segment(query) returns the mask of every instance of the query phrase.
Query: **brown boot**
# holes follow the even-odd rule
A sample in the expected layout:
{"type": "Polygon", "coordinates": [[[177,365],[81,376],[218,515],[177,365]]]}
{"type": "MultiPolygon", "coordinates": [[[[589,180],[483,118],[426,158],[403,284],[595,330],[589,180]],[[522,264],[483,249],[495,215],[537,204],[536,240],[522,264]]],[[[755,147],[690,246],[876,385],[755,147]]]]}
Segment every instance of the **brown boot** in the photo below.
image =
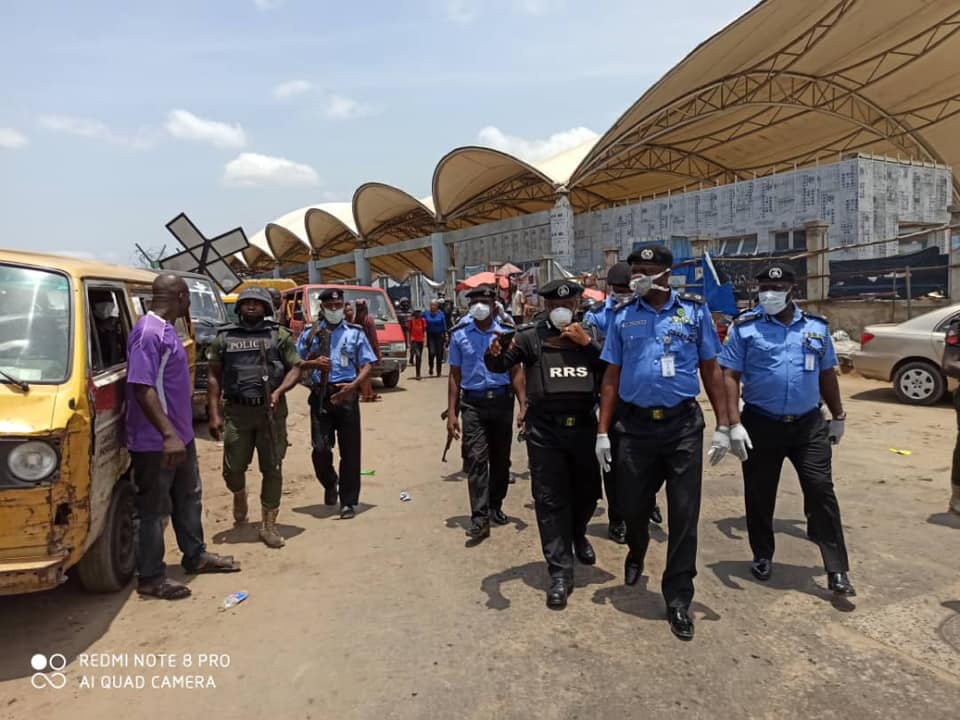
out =
{"type": "Polygon", "coordinates": [[[284,547],[285,541],[278,531],[275,523],[279,510],[278,508],[272,509],[262,508],[262,522],[259,534],[260,538],[268,547],[275,548],[279,548],[284,547]]]}
{"type": "Polygon", "coordinates": [[[247,492],[245,489],[233,492],[233,514],[235,522],[238,525],[247,522],[248,514],[247,492]]]}

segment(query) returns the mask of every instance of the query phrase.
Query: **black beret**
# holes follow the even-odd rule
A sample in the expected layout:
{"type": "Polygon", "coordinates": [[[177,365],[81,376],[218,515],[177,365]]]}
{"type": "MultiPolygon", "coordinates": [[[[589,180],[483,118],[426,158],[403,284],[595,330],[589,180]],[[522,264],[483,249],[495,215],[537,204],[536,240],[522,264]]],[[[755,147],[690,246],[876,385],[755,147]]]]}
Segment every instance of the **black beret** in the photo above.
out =
{"type": "Polygon", "coordinates": [[[583,287],[577,282],[567,279],[561,278],[548,282],[538,290],[538,295],[545,298],[554,299],[563,299],[569,297],[577,297],[583,293],[583,287]]]}
{"type": "Polygon", "coordinates": [[[606,280],[608,286],[629,286],[632,276],[632,272],[630,264],[626,262],[620,261],[609,268],[607,275],[606,280]]]}
{"type": "Polygon", "coordinates": [[[343,291],[339,288],[333,287],[329,287],[322,290],[319,294],[320,302],[344,300],[344,296],[343,291]]]}
{"type": "Polygon", "coordinates": [[[496,298],[496,291],[491,285],[480,285],[474,288],[473,288],[466,292],[466,297],[469,299],[488,299],[492,300],[496,298]]]}
{"type": "Polygon", "coordinates": [[[759,273],[755,278],[760,281],[781,281],[794,282],[796,278],[794,273],[790,268],[774,265],[759,273]]]}
{"type": "Polygon", "coordinates": [[[631,253],[627,260],[629,264],[651,263],[668,268],[672,266],[673,262],[673,255],[669,248],[661,245],[645,247],[635,250],[631,253]]]}
{"type": "Polygon", "coordinates": [[[242,290],[238,296],[235,308],[235,312],[239,312],[240,305],[245,301],[250,300],[255,300],[263,303],[266,307],[268,312],[273,313],[273,304],[272,299],[268,291],[263,288],[254,286],[242,290]]]}

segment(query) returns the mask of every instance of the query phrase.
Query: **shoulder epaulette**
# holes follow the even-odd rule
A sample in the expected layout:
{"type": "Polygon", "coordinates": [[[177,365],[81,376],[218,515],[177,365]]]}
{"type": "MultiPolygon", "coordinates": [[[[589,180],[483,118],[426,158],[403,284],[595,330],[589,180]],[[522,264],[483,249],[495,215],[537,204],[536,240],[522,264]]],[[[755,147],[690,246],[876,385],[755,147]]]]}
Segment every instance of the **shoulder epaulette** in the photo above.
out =
{"type": "Polygon", "coordinates": [[[627,300],[614,305],[613,310],[614,313],[617,313],[635,303],[636,298],[634,297],[627,300]]]}
{"type": "Polygon", "coordinates": [[[470,323],[464,323],[462,324],[458,324],[453,327],[449,332],[451,333],[463,330],[473,325],[470,323]]]}
{"type": "Polygon", "coordinates": [[[762,317],[762,313],[752,311],[752,309],[739,314],[734,318],[733,323],[738,326],[747,323],[754,321],[762,317]]]}
{"type": "Polygon", "coordinates": [[[349,327],[362,331],[364,331],[364,327],[361,325],[344,321],[345,322],[343,323],[349,327]]]}
{"type": "Polygon", "coordinates": [[[535,329],[539,323],[531,321],[532,322],[524,323],[516,327],[516,331],[519,333],[528,330],[535,329]]]}
{"type": "Polygon", "coordinates": [[[816,314],[811,313],[806,311],[802,311],[802,315],[807,318],[818,320],[825,324],[829,325],[829,321],[826,317],[816,314]]]}
{"type": "Polygon", "coordinates": [[[706,301],[704,297],[696,293],[682,292],[677,294],[680,299],[700,304],[705,304],[706,301]]]}

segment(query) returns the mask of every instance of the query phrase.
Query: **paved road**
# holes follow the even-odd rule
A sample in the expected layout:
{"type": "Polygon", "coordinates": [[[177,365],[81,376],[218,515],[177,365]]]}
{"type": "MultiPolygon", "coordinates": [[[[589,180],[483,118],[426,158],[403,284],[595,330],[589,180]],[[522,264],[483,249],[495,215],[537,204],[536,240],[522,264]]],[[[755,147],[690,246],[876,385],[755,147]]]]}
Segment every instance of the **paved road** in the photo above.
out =
{"type": "Polygon", "coordinates": [[[945,514],[955,421],[951,407],[911,408],[896,404],[889,388],[849,375],[841,379],[851,421],[836,456],[837,482],[859,598],[836,604],[827,591],[816,548],[804,539],[801,500],[793,471],[787,470],[781,492],[776,575],[767,586],[750,580],[739,471],[731,459],[706,472],[696,602],[697,638],[687,645],[672,638],[658,593],[665,549],[663,532],[655,534],[647,565],[653,579],[633,589],[622,586],[623,549],[604,539],[605,522],[598,516],[591,528],[600,561],[595,568],[578,568],[576,589],[564,613],[544,608],[545,570],[540,556],[523,448],[514,447],[516,480],[504,506],[513,521],[476,549],[463,547],[469,502],[456,451],[441,464],[446,380],[405,381],[375,406],[363,406],[364,466],[377,474],[364,479],[362,512],[351,522],[331,515],[310,469],[305,396],[292,398],[292,428],[281,517],[287,548],[272,552],[257,541],[254,527],[233,529],[215,442],[201,441],[206,531],[213,548],[242,558],[243,574],[194,578],[192,599],[177,604],[142,600],[129,590],[112,596],[88,596],[72,582],[45,595],[0,599],[0,718],[154,718],[164,711],[177,718],[525,718],[650,717],[892,717],[957,718],[960,706],[960,522],[945,514]],[[61,690],[32,688],[30,658],[36,652],[65,655],[67,686],[61,690]],[[218,613],[220,600],[233,590],[249,591],[249,601],[229,613],[218,613]],[[151,688],[198,674],[216,688],[151,688]],[[177,667],[136,667],[138,654],[146,662],[177,661],[177,667]],[[107,689],[105,685],[142,682],[145,688],[107,689]],[[215,668],[200,655],[221,655],[215,668]],[[911,449],[909,457],[892,453],[888,448],[911,449]]]}

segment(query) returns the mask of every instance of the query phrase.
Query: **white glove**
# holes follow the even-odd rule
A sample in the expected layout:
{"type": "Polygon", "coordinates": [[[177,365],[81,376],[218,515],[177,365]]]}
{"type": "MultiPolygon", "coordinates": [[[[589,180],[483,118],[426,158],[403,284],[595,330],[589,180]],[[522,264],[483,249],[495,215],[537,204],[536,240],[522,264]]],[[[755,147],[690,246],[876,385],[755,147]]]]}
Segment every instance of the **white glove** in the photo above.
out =
{"type": "Polygon", "coordinates": [[[612,458],[611,444],[608,434],[598,434],[595,447],[595,453],[601,468],[605,472],[609,472],[611,468],[612,458]]]}
{"type": "Polygon", "coordinates": [[[708,452],[708,458],[711,465],[717,465],[723,458],[731,447],[731,442],[729,432],[729,428],[725,426],[719,426],[715,432],[708,452]]]}
{"type": "Polygon", "coordinates": [[[828,434],[831,444],[838,445],[844,433],[845,425],[845,419],[833,419],[829,421],[829,427],[828,434]]]}
{"type": "Polygon", "coordinates": [[[745,427],[739,423],[730,428],[730,436],[731,448],[730,452],[742,461],[746,461],[748,457],[747,449],[753,450],[752,442],[745,427]]]}

